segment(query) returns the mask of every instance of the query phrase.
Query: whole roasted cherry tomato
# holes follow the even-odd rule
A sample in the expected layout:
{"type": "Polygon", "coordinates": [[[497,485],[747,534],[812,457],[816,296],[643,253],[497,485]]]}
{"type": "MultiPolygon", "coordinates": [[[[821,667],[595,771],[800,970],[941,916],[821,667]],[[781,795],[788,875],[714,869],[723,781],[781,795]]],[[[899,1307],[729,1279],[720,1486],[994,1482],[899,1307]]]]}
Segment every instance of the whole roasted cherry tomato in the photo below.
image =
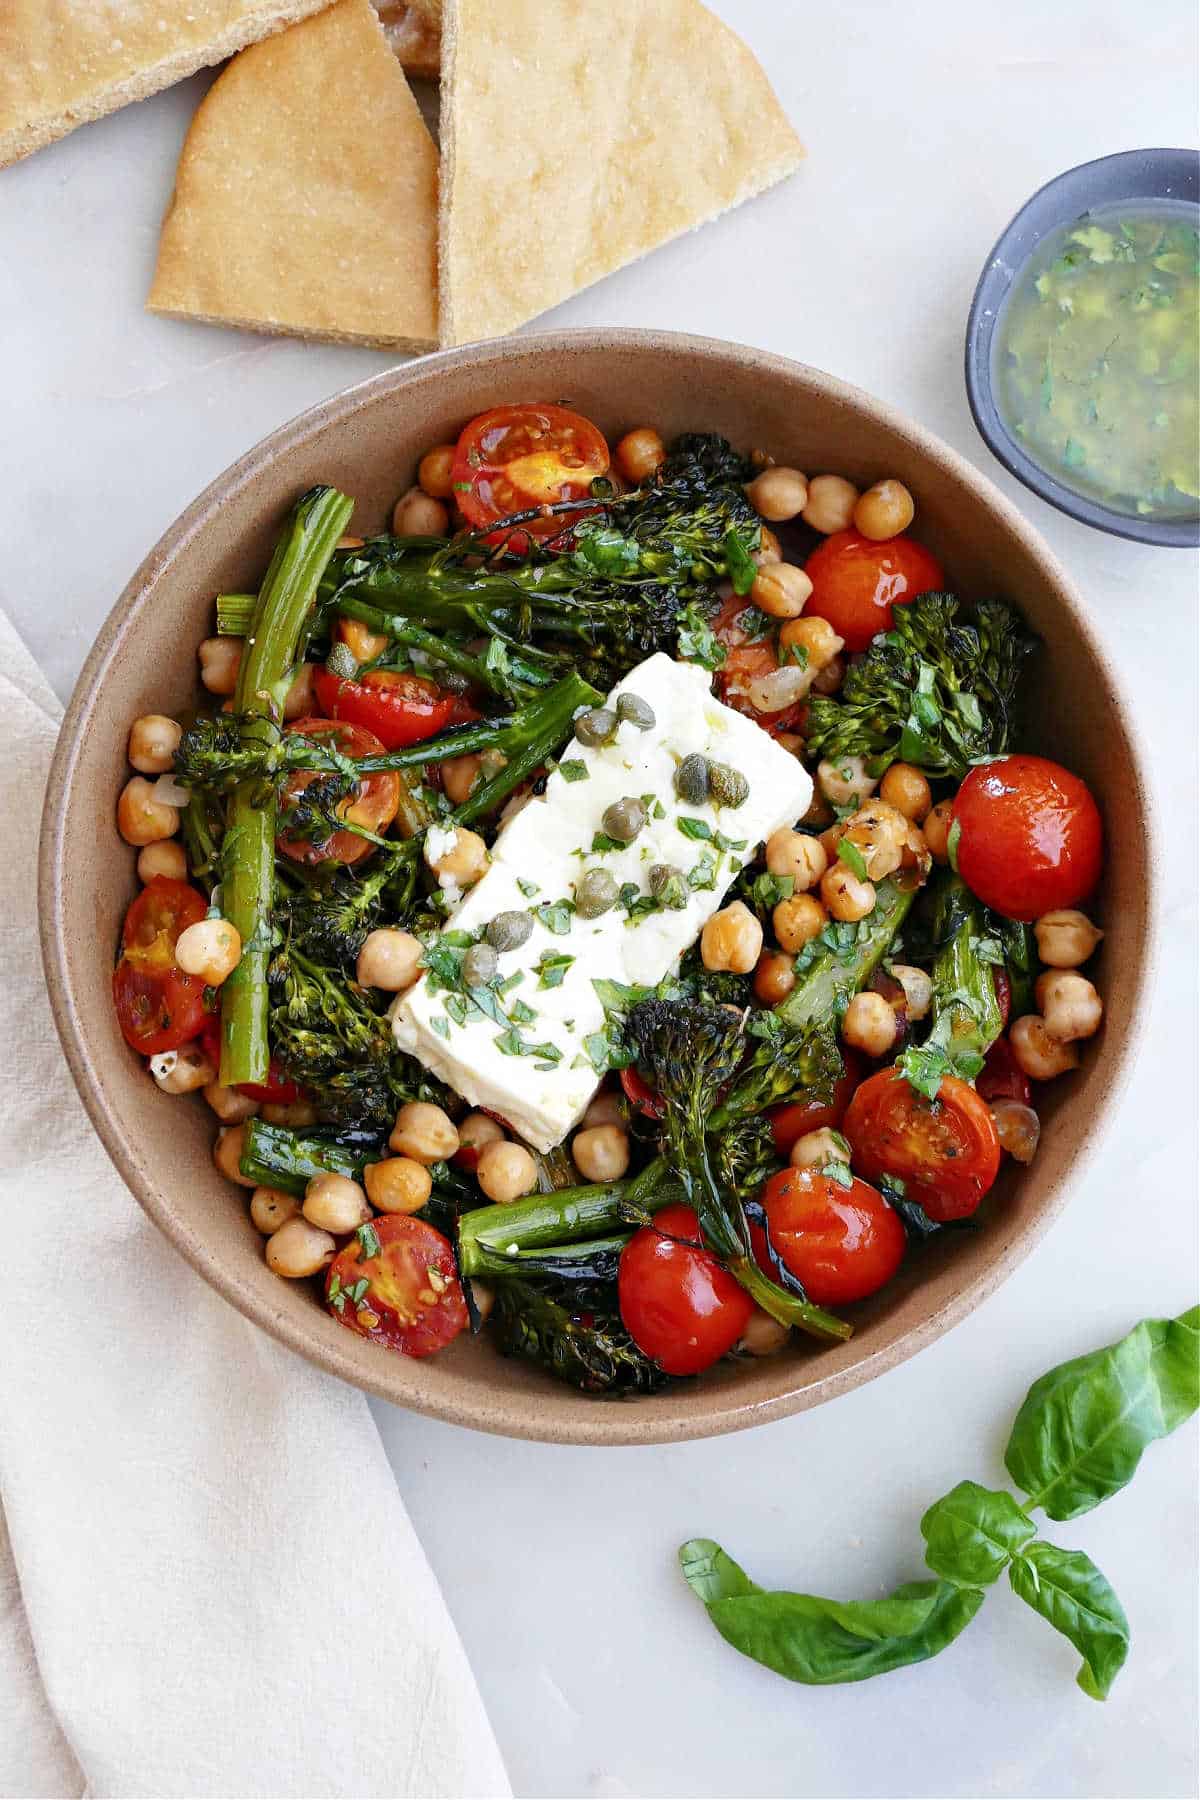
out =
{"type": "Polygon", "coordinates": [[[868,1078],[855,1092],[841,1127],[851,1146],[853,1170],[874,1182],[889,1176],[903,1181],[909,1193],[939,1223],[972,1215],[994,1182],[1000,1165],[1000,1145],[989,1107],[974,1089],[954,1076],[942,1076],[936,1100],[930,1100],[913,1088],[901,1070],[889,1067],[868,1078]]]}
{"type": "Polygon", "coordinates": [[[1048,911],[1076,907],[1095,888],[1102,867],[1103,830],[1099,811],[1086,783],[1058,763],[1036,755],[1011,754],[970,769],[953,802],[952,847],[956,868],[972,891],[988,906],[1010,918],[1029,921],[1048,911]]]}
{"type": "Polygon", "coordinates": [[[469,1319],[451,1245],[441,1233],[424,1221],[405,1215],[386,1215],[360,1228],[330,1264],[326,1279],[326,1302],[344,1325],[366,1337],[413,1357],[425,1357],[441,1349],[463,1330],[469,1319]]]}
{"type": "MultiPolygon", "coordinates": [[[[801,1281],[813,1303],[823,1306],[839,1306],[866,1298],[892,1279],[903,1258],[906,1240],[901,1220],[875,1188],[855,1177],[847,1187],[813,1167],[783,1169],[768,1179],[761,1194],[771,1244],[787,1269],[801,1281]]],[[[762,1227],[752,1227],[757,1259],[768,1275],[771,1271],[762,1227]]]]}
{"type": "Polygon", "coordinates": [[[618,1296],[622,1320],[638,1347],[669,1375],[694,1375],[711,1366],[731,1349],[741,1335],[754,1309],[753,1301],[715,1257],[703,1247],[695,1211],[677,1203],[661,1209],[652,1223],[640,1229],[623,1249],[618,1270],[618,1296]]]}
{"type": "Polygon", "coordinates": [[[711,622],[711,629],[726,651],[725,661],[716,676],[716,691],[723,702],[745,714],[773,735],[797,729],[805,717],[806,704],[803,699],[786,703],[774,711],[762,711],[755,706],[749,696],[751,687],[779,670],[777,635],[773,628],[760,636],[752,636],[743,621],[761,625],[762,617],[748,598],[732,595],[725,601],[711,622]]]}
{"type": "Polygon", "coordinates": [[[848,653],[864,651],[875,635],[892,627],[894,606],[910,602],[922,593],[944,587],[944,573],[938,561],[922,546],[903,534],[879,543],[850,530],[833,533],[811,554],[804,566],[814,586],[805,613],[825,618],[843,639],[848,653]]]}
{"type": "Polygon", "coordinates": [[[369,730],[385,749],[402,748],[434,736],[451,725],[468,721],[477,716],[474,709],[460,696],[443,689],[425,677],[405,672],[369,670],[357,681],[339,677],[322,668],[315,675],[316,696],[325,716],[369,730]]]}
{"type": "Polygon", "coordinates": [[[987,1102],[1003,1098],[1016,1100],[1027,1106],[1032,1104],[1032,1090],[1030,1080],[1018,1066],[1007,1036],[1002,1036],[991,1045],[985,1055],[985,1065],[975,1082],[976,1092],[987,1102]]]}
{"type": "Polygon", "coordinates": [[[291,1104],[300,1098],[300,1089],[298,1085],[284,1076],[276,1059],[271,1058],[268,1079],[265,1083],[237,1083],[238,1092],[259,1103],[282,1105],[291,1104]]]}
{"type": "Polygon", "coordinates": [[[843,1072],[835,1084],[828,1102],[817,1097],[810,1100],[800,1100],[774,1108],[769,1114],[777,1153],[786,1158],[797,1140],[807,1133],[828,1127],[839,1128],[851,1098],[862,1078],[862,1065],[851,1051],[842,1049],[843,1072]]]}
{"type": "MultiPolygon", "coordinates": [[[[394,771],[384,771],[367,775],[359,782],[357,793],[338,802],[336,814],[377,833],[382,833],[395,817],[400,799],[400,778],[394,771]]],[[[350,832],[338,831],[323,841],[311,841],[281,832],[276,840],[278,851],[297,862],[308,865],[331,860],[347,865],[359,862],[375,849],[371,842],[350,832]]],[[[328,719],[312,717],[299,720],[287,728],[291,732],[313,738],[332,737],[343,754],[355,758],[379,754],[385,748],[376,735],[358,726],[328,719]]],[[[291,774],[285,787],[280,822],[285,823],[288,797],[298,795],[321,776],[310,771],[291,774]]]]}
{"type": "MultiPolygon", "coordinates": [[[[580,414],[554,404],[524,403],[494,408],[470,421],[458,440],[452,474],[454,497],[468,523],[479,529],[523,510],[587,496],[592,481],[606,474],[610,461],[607,443],[596,427],[580,414]]],[[[547,516],[514,533],[508,547],[520,553],[527,547],[526,533],[533,538],[553,537],[564,531],[579,514],[547,516]]]]}
{"type": "Polygon", "coordinates": [[[175,960],[175,946],[181,931],[204,918],[209,906],[203,895],[187,883],[160,875],[149,882],[127,910],[122,933],[122,952],[113,975],[114,1001],[122,1034],[131,1047],[147,1057],[177,1049],[197,1036],[205,1019],[203,980],[183,973],[175,960]]]}

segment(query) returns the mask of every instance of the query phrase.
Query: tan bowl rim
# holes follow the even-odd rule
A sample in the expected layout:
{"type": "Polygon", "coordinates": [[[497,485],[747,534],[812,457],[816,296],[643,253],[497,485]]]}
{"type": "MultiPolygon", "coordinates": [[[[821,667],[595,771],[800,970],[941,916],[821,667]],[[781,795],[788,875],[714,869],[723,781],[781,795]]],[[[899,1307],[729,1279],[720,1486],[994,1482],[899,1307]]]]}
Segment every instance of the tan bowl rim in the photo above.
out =
{"type": "Polygon", "coordinates": [[[1059,1216],[1118,1109],[1146,1026],[1144,998],[1159,938],[1159,827],[1133,716],[1113,661],[1089,617],[1081,594],[1043,538],[987,476],[950,446],[895,408],[811,365],[729,340],[644,328],[607,327],[551,331],[461,346],[389,368],[316,403],[263,439],[213,480],[163,534],[124,588],[95,640],[67,705],[50,768],[39,844],[38,877],[39,938],[52,1012],[72,1078],[104,1148],[139,1204],[192,1267],[236,1309],[290,1349],[355,1387],[424,1414],[495,1435],[575,1445],[613,1446],[698,1440],[777,1420],[852,1390],[912,1357],[976,1309],[1024,1260],[1059,1216]],[[540,1426],[536,1409],[497,1392],[491,1402],[401,1396],[387,1372],[400,1359],[380,1356],[378,1379],[340,1348],[317,1344],[288,1318],[263,1308],[231,1266],[207,1250],[141,1173],[126,1136],[104,1100],[91,1049],[78,1028],[57,896],[63,864],[62,814],[82,745],[79,726],[106,674],[128,612],[143,588],[185,552],[213,509],[253,480],[264,462],[286,454],[324,426],[347,418],[365,403],[443,368],[502,363],[514,349],[526,355],[579,346],[613,354],[632,347],[734,359],[744,370],[803,376],[818,383],[837,401],[895,432],[984,500],[1047,569],[1077,630],[1110,680],[1112,699],[1128,740],[1149,850],[1147,931],[1133,999],[1134,1029],[1113,1049],[1108,1106],[1069,1172],[995,1262],[921,1323],[861,1362],[799,1389],[791,1387],[760,1401],[734,1400],[714,1387],[711,1407],[701,1416],[640,1415],[637,1403],[600,1403],[581,1394],[577,1419],[540,1426]]]}

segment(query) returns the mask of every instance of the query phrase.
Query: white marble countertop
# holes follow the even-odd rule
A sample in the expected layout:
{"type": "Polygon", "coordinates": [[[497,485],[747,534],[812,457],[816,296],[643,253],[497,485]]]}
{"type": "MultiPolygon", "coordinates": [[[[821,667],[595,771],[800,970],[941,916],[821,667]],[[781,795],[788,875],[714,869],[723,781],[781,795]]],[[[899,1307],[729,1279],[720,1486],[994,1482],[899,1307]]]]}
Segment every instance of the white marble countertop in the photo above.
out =
{"type": "MultiPolygon", "coordinates": [[[[974,434],[963,393],[960,340],[973,284],[993,239],[1021,200],[1058,170],[1114,149],[1193,141],[1197,26],[1188,0],[1141,8],[1111,0],[1013,0],[1001,9],[937,0],[904,9],[869,0],[824,9],[781,0],[720,0],[717,8],[761,54],[811,153],[793,182],[564,305],[547,322],[660,325],[750,341],[838,373],[909,411],[988,471],[1044,533],[1084,587],[1138,709],[1164,825],[1163,933],[1151,1028],[1136,1076],[1066,1214],[1028,1262],[978,1314],[908,1365],[826,1408],[751,1433],[703,1444],[603,1453],[496,1441],[379,1407],[376,1412],[398,1479],[461,1630],[521,1796],[1187,1796],[1196,1792],[1195,1428],[1151,1450],[1131,1490],[1051,1536],[1092,1553],[1120,1592],[1134,1628],[1131,1659],[1106,1707],[1079,1694],[1071,1649],[1003,1591],[941,1660],[858,1688],[795,1689],[730,1652],[710,1628],[673,1567],[677,1543],[696,1532],[718,1536],[763,1582],[866,1597],[921,1573],[917,1520],[926,1503],[963,1476],[998,1483],[1007,1424],[1031,1379],[1056,1362],[1196,1298],[1196,564],[1192,556],[1104,538],[1060,516],[1006,478],[974,434]]],[[[150,318],[141,311],[177,147],[203,83],[195,81],[89,128],[0,176],[0,364],[5,402],[0,448],[0,598],[65,696],[100,622],[148,546],[203,485],[262,435],[317,399],[386,365],[383,355],[264,339],[150,318]]]]}

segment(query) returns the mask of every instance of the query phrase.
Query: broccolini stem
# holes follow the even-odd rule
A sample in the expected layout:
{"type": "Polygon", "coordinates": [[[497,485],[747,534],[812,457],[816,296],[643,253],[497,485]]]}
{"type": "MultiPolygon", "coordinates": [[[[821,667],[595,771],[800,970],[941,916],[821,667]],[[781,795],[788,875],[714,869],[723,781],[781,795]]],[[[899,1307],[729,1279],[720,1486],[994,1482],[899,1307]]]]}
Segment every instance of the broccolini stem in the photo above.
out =
{"type": "Polygon", "coordinates": [[[987,938],[982,908],[959,877],[948,872],[940,881],[934,913],[935,931],[943,945],[933,965],[932,1025],[929,1039],[946,1053],[958,1077],[970,1081],[982,1070],[985,1052],[1002,1032],[1002,1020],[997,997],[992,963],[981,958],[979,948],[986,940],[1000,950],[999,940],[987,938]]]}
{"type": "Polygon", "coordinates": [[[813,943],[817,946],[815,956],[803,973],[791,995],[776,1009],[781,1019],[793,1029],[837,1020],[854,994],[863,988],[888,951],[915,898],[917,887],[902,887],[889,877],[878,884],[876,906],[858,925],[853,943],[844,949],[838,941],[837,928],[827,927],[813,943]]]}
{"type": "Polygon", "coordinates": [[[793,1326],[823,1341],[845,1341],[853,1335],[852,1325],[808,1301],[791,1294],[764,1275],[752,1258],[741,1256],[725,1259],[729,1270],[756,1303],[781,1323],[793,1326]]]}
{"type": "Polygon", "coordinates": [[[459,1248],[463,1274],[482,1274],[484,1260],[491,1275],[502,1274],[511,1260],[513,1275],[521,1272],[515,1260],[523,1251],[547,1250],[617,1232],[630,1223],[630,1212],[653,1212],[679,1196],[678,1183],[662,1179],[667,1172],[662,1158],[656,1158],[632,1180],[564,1188],[533,1195],[503,1207],[500,1218],[492,1205],[463,1214],[459,1222],[459,1248]],[[502,1263],[498,1268],[492,1259],[498,1256],[502,1263]]]}
{"type": "MultiPolygon", "coordinates": [[[[247,782],[236,787],[230,803],[222,859],[222,909],[242,939],[242,958],[222,988],[222,1035],[220,1078],[222,1085],[266,1081],[269,1068],[267,966],[270,950],[276,802],[247,782]]],[[[274,553],[262,585],[240,665],[234,708],[240,713],[280,718],[290,675],[320,580],[353,511],[353,500],[330,487],[316,487],[301,497],[274,553]]]]}

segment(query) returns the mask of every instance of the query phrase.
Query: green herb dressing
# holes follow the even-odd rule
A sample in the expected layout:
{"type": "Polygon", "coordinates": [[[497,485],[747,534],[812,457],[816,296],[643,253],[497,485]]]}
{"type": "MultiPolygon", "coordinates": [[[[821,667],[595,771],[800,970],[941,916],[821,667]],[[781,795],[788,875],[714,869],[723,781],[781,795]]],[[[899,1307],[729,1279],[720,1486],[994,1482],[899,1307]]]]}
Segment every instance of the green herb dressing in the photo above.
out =
{"type": "Polygon", "coordinates": [[[1198,424],[1198,305],[1200,245],[1195,208],[1128,208],[1090,215],[1044,239],[1010,291],[996,329],[993,386],[1000,415],[1025,452],[1066,487],[1126,514],[1164,520],[1196,516],[1200,494],[1200,428],[1198,424]]]}

